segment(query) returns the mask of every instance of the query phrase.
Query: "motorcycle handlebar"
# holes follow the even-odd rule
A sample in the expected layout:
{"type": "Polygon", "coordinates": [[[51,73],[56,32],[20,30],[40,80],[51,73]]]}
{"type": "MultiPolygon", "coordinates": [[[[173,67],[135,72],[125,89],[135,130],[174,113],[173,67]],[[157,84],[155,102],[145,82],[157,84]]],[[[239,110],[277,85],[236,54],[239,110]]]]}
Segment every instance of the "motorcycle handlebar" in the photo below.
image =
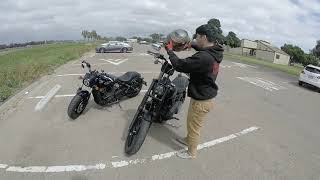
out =
{"type": "Polygon", "coordinates": [[[85,68],[85,66],[89,69],[89,72],[91,72],[91,65],[87,62],[83,60],[81,64],[82,67],[85,68]],[[86,65],[84,65],[84,64],[85,64],[86,65]]]}
{"type": "Polygon", "coordinates": [[[162,54],[150,51],[147,51],[147,53],[154,56],[155,58],[160,59],[167,61],[165,57],[164,58],[164,54],[163,56],[162,54]]]}

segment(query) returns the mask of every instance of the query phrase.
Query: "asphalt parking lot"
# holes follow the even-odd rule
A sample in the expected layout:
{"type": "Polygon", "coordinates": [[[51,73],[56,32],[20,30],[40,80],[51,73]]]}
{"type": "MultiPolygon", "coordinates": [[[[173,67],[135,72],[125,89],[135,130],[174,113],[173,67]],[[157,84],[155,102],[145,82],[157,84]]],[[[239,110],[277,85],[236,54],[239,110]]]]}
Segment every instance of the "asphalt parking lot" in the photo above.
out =
{"type": "MultiPolygon", "coordinates": [[[[92,51],[82,58],[62,66],[56,70],[54,74],[42,78],[20,93],[19,99],[14,102],[15,96],[4,105],[12,108],[2,112],[0,122],[0,180],[37,179],[81,180],[102,179],[201,179],[205,180],[212,179],[298,179],[320,179],[320,130],[320,120],[319,116],[320,98],[319,93],[305,88],[299,87],[296,78],[277,71],[254,65],[250,65],[224,59],[220,67],[220,72],[217,82],[220,88],[219,95],[215,98],[214,109],[207,117],[201,135],[201,147],[197,159],[193,160],[183,160],[176,157],[174,153],[183,148],[173,140],[177,137],[182,137],[186,135],[186,116],[189,99],[187,99],[179,115],[180,121],[174,120],[167,124],[163,125],[156,124],[152,126],[142,148],[135,156],[127,157],[124,153],[124,145],[127,129],[142,98],[145,91],[135,98],[121,102],[121,106],[101,107],[93,102],[92,97],[84,114],[75,120],[69,120],[67,113],[67,107],[77,88],[81,83],[79,76],[84,73],[79,63],[84,59],[91,63],[93,69],[102,69],[118,76],[127,71],[137,71],[141,73],[149,85],[153,77],[157,77],[160,66],[153,63],[153,58],[145,53],[150,47],[146,45],[135,45],[133,53],[111,53],[97,54],[92,51]],[[37,104],[55,85],[61,85],[60,89],[52,100],[40,111],[34,111],[37,104]]],[[[185,57],[193,53],[189,52],[178,53],[180,57],[185,57]]],[[[144,86],[143,91],[149,88],[144,86]]]]}

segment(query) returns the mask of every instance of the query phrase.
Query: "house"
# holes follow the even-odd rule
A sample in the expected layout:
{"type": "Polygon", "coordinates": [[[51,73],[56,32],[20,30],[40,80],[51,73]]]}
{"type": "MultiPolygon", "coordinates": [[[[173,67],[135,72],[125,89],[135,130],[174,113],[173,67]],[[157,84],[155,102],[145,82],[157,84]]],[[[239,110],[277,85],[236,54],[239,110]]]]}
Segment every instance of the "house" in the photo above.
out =
{"type": "Polygon", "coordinates": [[[230,53],[242,55],[247,56],[254,56],[258,58],[278,64],[281,64],[288,65],[290,60],[290,56],[279,48],[266,41],[262,40],[251,41],[251,40],[246,39],[242,39],[241,43],[241,47],[237,48],[233,48],[229,49],[230,53]]]}

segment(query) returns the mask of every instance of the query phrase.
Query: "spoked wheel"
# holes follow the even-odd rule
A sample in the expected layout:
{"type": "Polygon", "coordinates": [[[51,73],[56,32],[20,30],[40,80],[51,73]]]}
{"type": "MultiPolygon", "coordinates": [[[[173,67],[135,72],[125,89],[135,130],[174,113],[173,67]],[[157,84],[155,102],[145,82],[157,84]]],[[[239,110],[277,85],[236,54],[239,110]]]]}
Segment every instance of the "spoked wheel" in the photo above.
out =
{"type": "Polygon", "coordinates": [[[87,103],[87,99],[79,95],[75,95],[77,96],[74,96],[70,103],[68,107],[68,115],[71,119],[75,119],[80,116],[80,115],[84,110],[86,107],[87,103]]]}
{"type": "Polygon", "coordinates": [[[149,129],[151,124],[149,115],[146,116],[144,113],[140,113],[140,115],[138,115],[136,119],[132,120],[134,121],[128,133],[125,144],[125,153],[129,155],[132,155],[138,152],[142,145],[144,141],[149,129]]]}

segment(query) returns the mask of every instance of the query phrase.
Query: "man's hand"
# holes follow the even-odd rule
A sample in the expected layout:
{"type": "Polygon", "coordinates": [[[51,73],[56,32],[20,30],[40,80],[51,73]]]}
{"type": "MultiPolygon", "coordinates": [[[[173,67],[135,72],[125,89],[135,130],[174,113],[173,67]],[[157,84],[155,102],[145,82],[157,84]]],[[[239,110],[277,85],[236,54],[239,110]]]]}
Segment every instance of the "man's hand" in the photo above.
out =
{"type": "Polygon", "coordinates": [[[173,50],[173,43],[171,39],[165,46],[165,48],[168,52],[168,50],[173,50]]]}
{"type": "Polygon", "coordinates": [[[192,48],[191,45],[192,45],[191,42],[191,41],[185,44],[183,49],[185,50],[188,49],[188,50],[192,48]]]}

